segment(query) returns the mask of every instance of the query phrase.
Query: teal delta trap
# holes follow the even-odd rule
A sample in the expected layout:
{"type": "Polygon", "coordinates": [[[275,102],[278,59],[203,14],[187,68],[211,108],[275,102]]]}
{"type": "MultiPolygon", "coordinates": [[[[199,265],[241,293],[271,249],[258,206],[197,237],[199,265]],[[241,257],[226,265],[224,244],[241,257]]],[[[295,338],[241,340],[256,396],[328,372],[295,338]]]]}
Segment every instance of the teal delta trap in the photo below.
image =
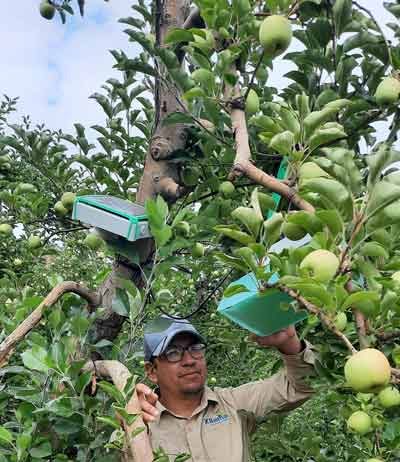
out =
{"type": "Polygon", "coordinates": [[[132,242],[141,239],[151,237],[149,229],[148,222],[144,207],[123,199],[106,195],[87,195],[77,197],[74,203],[72,217],[74,219],[121,237],[132,242]]]}

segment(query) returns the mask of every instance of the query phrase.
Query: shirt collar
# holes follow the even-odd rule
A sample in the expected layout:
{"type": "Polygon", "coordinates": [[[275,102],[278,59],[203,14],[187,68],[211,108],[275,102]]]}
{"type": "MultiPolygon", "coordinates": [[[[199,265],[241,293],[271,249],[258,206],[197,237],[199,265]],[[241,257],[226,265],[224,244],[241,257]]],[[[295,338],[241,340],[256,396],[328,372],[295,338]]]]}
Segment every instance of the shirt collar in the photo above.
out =
{"type": "MultiPolygon", "coordinates": [[[[200,404],[193,413],[194,416],[206,408],[209,403],[220,403],[217,394],[211,389],[207,386],[205,386],[204,392],[202,396],[200,404]]],[[[159,412],[158,421],[160,420],[161,414],[165,411],[176,417],[179,417],[169,410],[159,401],[157,400],[156,407],[159,412]]],[[[154,391],[158,394],[160,393],[158,388],[154,391]]]]}

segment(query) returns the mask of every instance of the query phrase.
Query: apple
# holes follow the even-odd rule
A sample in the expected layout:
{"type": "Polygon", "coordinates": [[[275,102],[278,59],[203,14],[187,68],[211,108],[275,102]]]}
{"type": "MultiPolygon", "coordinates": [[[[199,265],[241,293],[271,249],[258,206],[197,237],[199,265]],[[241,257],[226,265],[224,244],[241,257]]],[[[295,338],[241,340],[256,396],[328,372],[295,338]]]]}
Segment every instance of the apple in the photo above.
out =
{"type": "Polygon", "coordinates": [[[347,383],[350,387],[356,391],[363,392],[371,392],[378,391],[383,387],[388,385],[391,375],[391,368],[389,362],[386,357],[381,351],[372,348],[368,348],[360,351],[351,356],[347,361],[344,368],[344,372],[347,383]]]}
{"type": "Polygon", "coordinates": [[[19,183],[14,191],[18,194],[33,193],[37,192],[37,190],[35,186],[29,183],[19,183]]]}
{"type": "Polygon", "coordinates": [[[400,96],[400,80],[394,77],[386,77],[381,81],[376,90],[375,95],[376,100],[379,106],[385,105],[392,104],[399,100],[400,96]]]}
{"type": "Polygon", "coordinates": [[[259,31],[259,37],[260,43],[263,47],[267,56],[269,56],[273,58],[281,54],[286,51],[290,44],[292,39],[292,31],[290,23],[288,19],[279,15],[271,15],[262,22],[259,31]]]}
{"type": "Polygon", "coordinates": [[[96,233],[89,233],[85,238],[83,242],[84,246],[85,245],[92,250],[97,250],[102,246],[103,242],[102,238],[96,233]]]}
{"type": "Polygon", "coordinates": [[[196,168],[189,166],[185,166],[181,171],[181,178],[185,186],[195,186],[199,182],[200,174],[199,170],[196,168]]]}
{"type": "Polygon", "coordinates": [[[76,197],[76,194],[72,192],[64,192],[61,198],[62,205],[67,209],[69,210],[73,207],[74,201],[76,197]]]}
{"type": "Polygon", "coordinates": [[[289,222],[285,222],[282,226],[281,232],[289,239],[294,241],[302,239],[307,233],[303,228],[296,224],[289,222]]]}
{"type": "Polygon", "coordinates": [[[174,299],[173,295],[170,290],[166,289],[160,289],[156,294],[156,300],[161,303],[168,303],[174,299]]]}
{"type": "Polygon", "coordinates": [[[367,462],[384,462],[380,459],[375,458],[371,458],[366,461],[367,462]]]}
{"type": "Polygon", "coordinates": [[[28,247],[30,249],[36,249],[40,247],[41,247],[42,243],[41,239],[39,236],[35,235],[31,235],[28,239],[28,243],[27,241],[28,247]]]}
{"type": "Polygon", "coordinates": [[[256,113],[259,112],[260,108],[259,98],[256,92],[252,89],[250,89],[247,96],[245,104],[245,109],[249,116],[256,113]]]}
{"type": "Polygon", "coordinates": [[[304,271],[309,274],[309,276],[319,282],[326,283],[333,278],[337,271],[339,267],[339,260],[335,254],[327,250],[320,249],[311,252],[304,258],[300,264],[300,269],[304,271]]]}
{"type": "Polygon", "coordinates": [[[378,397],[379,403],[380,403],[382,407],[387,408],[400,405],[400,393],[398,389],[392,386],[388,386],[379,392],[378,397]]]}
{"type": "Polygon", "coordinates": [[[203,257],[205,253],[205,249],[204,245],[199,242],[196,242],[192,249],[192,256],[195,258],[199,258],[203,257]]]}
{"type": "Polygon", "coordinates": [[[371,418],[368,414],[363,411],[356,411],[351,415],[347,421],[347,425],[349,429],[353,431],[362,435],[366,434],[372,430],[372,422],[371,418]]]}
{"type": "Polygon", "coordinates": [[[208,381],[209,381],[210,384],[215,384],[217,383],[217,379],[214,377],[210,377],[208,381]]]}
{"type": "Polygon", "coordinates": [[[189,236],[190,232],[190,226],[188,222],[184,221],[180,221],[175,224],[174,229],[175,230],[177,235],[183,236],[185,237],[189,236]]]}
{"type": "Polygon", "coordinates": [[[2,223],[4,224],[0,224],[0,234],[2,234],[6,236],[10,236],[12,235],[12,231],[13,229],[11,225],[7,223],[2,223]]]}
{"type": "Polygon", "coordinates": [[[396,272],[392,274],[391,278],[397,282],[399,282],[400,284],[400,271],[396,271],[396,272]]]}
{"type": "Polygon", "coordinates": [[[339,331],[343,331],[346,327],[347,323],[347,317],[345,313],[344,312],[340,312],[335,316],[334,321],[335,326],[339,331]]]}
{"type": "Polygon", "coordinates": [[[198,69],[197,69],[191,74],[191,78],[197,83],[205,85],[209,84],[209,83],[214,81],[214,76],[212,72],[206,69],[202,68],[198,69]]]}
{"type": "Polygon", "coordinates": [[[19,258],[15,258],[13,261],[14,266],[18,267],[22,265],[23,261],[19,258]]]}
{"type": "Polygon", "coordinates": [[[55,213],[60,216],[65,216],[68,212],[67,208],[65,207],[61,201],[57,201],[54,206],[55,213]]]}
{"type": "Polygon", "coordinates": [[[55,7],[47,0],[43,0],[40,4],[39,10],[42,17],[48,20],[50,20],[54,17],[55,11],[55,7]]]}
{"type": "Polygon", "coordinates": [[[234,193],[235,189],[235,187],[233,183],[229,181],[223,181],[219,186],[219,191],[224,197],[228,197],[232,195],[234,193]]]}

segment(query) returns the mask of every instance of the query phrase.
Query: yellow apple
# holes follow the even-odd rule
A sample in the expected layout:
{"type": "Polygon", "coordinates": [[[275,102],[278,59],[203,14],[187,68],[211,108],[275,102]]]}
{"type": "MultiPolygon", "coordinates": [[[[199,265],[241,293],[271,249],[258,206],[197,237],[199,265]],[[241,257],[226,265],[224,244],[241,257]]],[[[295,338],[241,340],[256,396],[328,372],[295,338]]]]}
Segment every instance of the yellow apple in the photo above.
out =
{"type": "Polygon", "coordinates": [[[351,415],[347,421],[347,425],[349,429],[353,431],[362,435],[366,434],[372,430],[372,422],[371,418],[368,414],[363,411],[356,411],[351,415]]]}
{"type": "Polygon", "coordinates": [[[327,250],[321,249],[310,252],[303,260],[300,265],[300,269],[306,272],[312,278],[319,282],[326,283],[333,278],[337,271],[339,267],[339,260],[335,254],[327,250]]]}
{"type": "Polygon", "coordinates": [[[289,20],[285,17],[278,15],[272,15],[268,17],[261,23],[259,31],[259,37],[260,43],[263,47],[267,56],[274,57],[278,56],[286,51],[290,44],[292,39],[292,29],[289,20]]]}
{"type": "Polygon", "coordinates": [[[386,357],[381,351],[372,348],[368,348],[360,351],[350,357],[346,362],[344,370],[346,380],[348,385],[356,391],[363,392],[371,392],[378,391],[383,387],[388,385],[391,375],[391,368],[389,362],[386,357]]]}

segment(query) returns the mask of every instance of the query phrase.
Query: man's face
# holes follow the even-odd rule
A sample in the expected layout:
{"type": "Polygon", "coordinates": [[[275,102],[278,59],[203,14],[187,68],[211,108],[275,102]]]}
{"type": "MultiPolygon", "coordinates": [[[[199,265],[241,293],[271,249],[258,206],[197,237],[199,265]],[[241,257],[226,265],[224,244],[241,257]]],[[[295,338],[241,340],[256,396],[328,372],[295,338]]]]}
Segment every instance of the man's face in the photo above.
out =
{"type": "MultiPolygon", "coordinates": [[[[184,351],[183,358],[179,361],[170,363],[163,354],[154,360],[153,364],[147,363],[146,368],[147,375],[151,381],[159,386],[161,393],[180,395],[196,394],[203,391],[207,376],[207,369],[205,357],[194,359],[188,351],[184,351]]],[[[175,336],[168,348],[176,346],[187,347],[194,344],[199,343],[198,339],[190,334],[183,333],[175,336]]]]}

